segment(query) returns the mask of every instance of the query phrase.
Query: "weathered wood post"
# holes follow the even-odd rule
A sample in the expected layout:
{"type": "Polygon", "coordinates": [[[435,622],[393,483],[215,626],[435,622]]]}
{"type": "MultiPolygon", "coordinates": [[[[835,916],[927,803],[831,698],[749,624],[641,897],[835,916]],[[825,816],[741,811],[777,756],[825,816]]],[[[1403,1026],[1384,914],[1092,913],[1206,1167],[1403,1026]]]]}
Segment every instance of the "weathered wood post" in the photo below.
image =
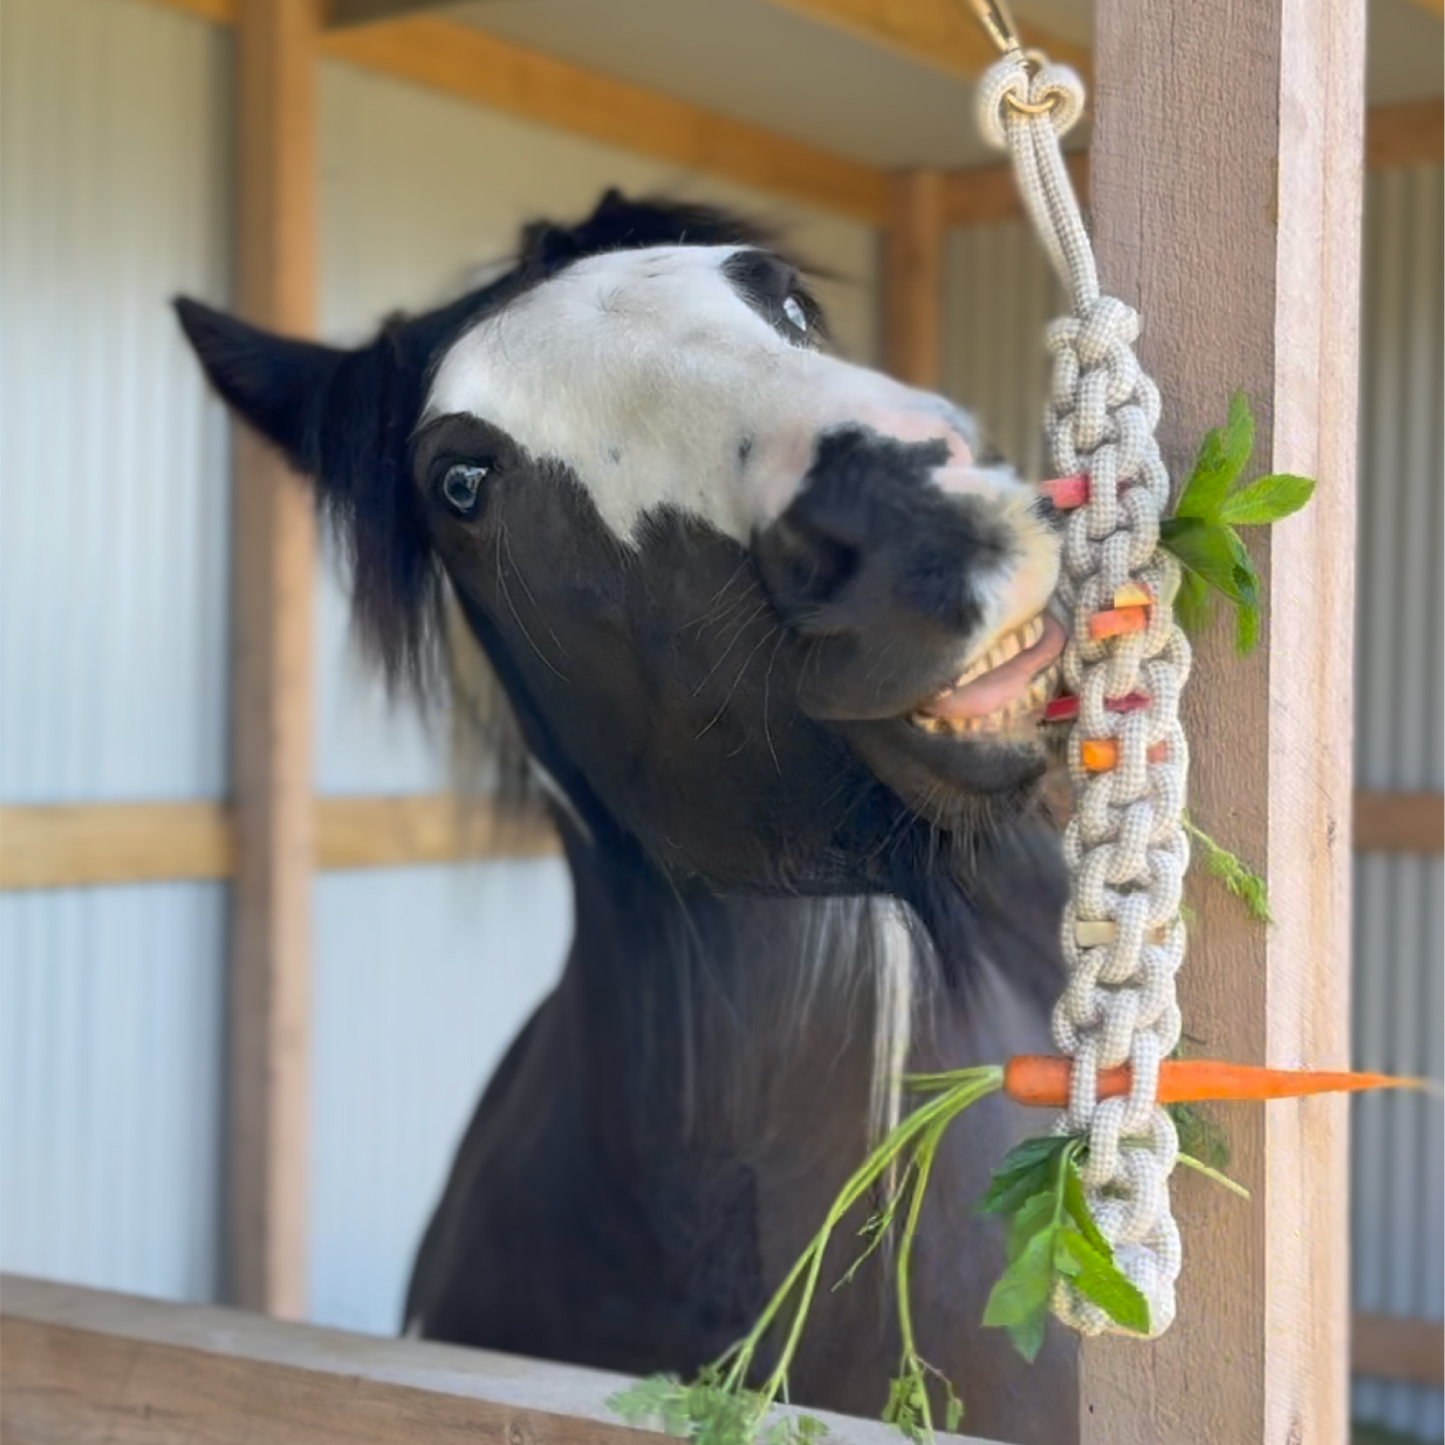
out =
{"type": "MultiPolygon", "coordinates": [[[[1232,388],[1246,389],[1258,416],[1257,466],[1318,477],[1317,499],[1306,512],[1248,540],[1268,586],[1265,641],[1248,661],[1233,657],[1231,629],[1218,625],[1200,642],[1184,713],[1193,759],[1190,802],[1197,822],[1267,873],[1277,922],[1267,933],[1205,877],[1191,891],[1198,914],[1180,983],[1185,1026],[1211,1055],[1279,1064],[1344,1065],[1348,1048],[1353,523],[1365,0],[1199,0],[1186,6],[1098,0],[1091,200],[1102,286],[1142,312],[1141,358],[1165,397],[1160,439],[1174,475],[1184,475],[1203,431],[1223,420],[1232,388]]],[[[1254,1191],[1248,1205],[1196,1177],[1175,1178],[1175,1205],[1187,1250],[1176,1325],[1157,1345],[1106,1339],[1085,1348],[1082,1438],[1100,1445],[1297,1445],[1345,1442],[1347,1367],[1346,1102],[1334,1099],[1220,1110],[1234,1150],[1233,1172],[1254,1191]]]]}
{"type": "MultiPolygon", "coordinates": [[[[312,647],[316,537],[310,498],[273,451],[237,429],[233,557],[234,657],[232,681],[233,779],[237,854],[232,900],[229,1009],[228,1258],[232,1299],[246,1307],[293,1318],[304,1314],[307,1153],[310,901],[314,855],[311,750],[312,647]]],[[[316,255],[316,56],[321,0],[243,0],[237,24],[238,308],[247,319],[278,330],[306,333],[314,324],[316,255]]]]}
{"type": "Polygon", "coordinates": [[[925,388],[937,388],[941,382],[942,356],[943,275],[945,234],[945,176],[939,171],[913,170],[892,177],[884,236],[883,301],[883,367],[903,381],[925,388]]]}

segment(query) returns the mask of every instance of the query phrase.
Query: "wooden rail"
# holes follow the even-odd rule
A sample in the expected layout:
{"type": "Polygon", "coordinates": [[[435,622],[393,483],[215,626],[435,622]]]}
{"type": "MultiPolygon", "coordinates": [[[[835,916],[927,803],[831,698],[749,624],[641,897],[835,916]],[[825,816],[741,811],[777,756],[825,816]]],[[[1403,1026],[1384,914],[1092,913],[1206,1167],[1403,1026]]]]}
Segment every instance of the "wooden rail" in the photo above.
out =
{"type": "MultiPolygon", "coordinates": [[[[184,801],[0,807],[0,891],[226,878],[232,875],[235,854],[233,813],[225,803],[184,801]]],[[[322,797],[314,800],[315,862],[322,870],[432,864],[492,858],[545,856],[558,850],[555,834],[544,817],[502,815],[486,798],[424,795],[322,797]]],[[[1440,794],[1363,792],[1355,794],[1355,850],[1438,853],[1445,851],[1445,802],[1440,794]]]]}
{"type": "MultiPolygon", "coordinates": [[[[505,1445],[627,1445],[660,1439],[657,1433],[626,1427],[608,1409],[604,1401],[629,1381],[603,1372],[420,1341],[387,1339],[289,1323],[213,1307],[182,1305],[14,1276],[0,1277],[0,1355],[4,1358],[5,1388],[0,1398],[0,1437],[9,1445],[77,1445],[85,1440],[124,1445],[173,1445],[194,1440],[220,1445],[441,1445],[447,1442],[505,1445]]],[[[896,1445],[897,1434],[881,1424],[810,1411],[823,1420],[838,1445],[896,1445]]]]}
{"type": "MultiPolygon", "coordinates": [[[[0,889],[11,890],[179,880],[223,879],[232,875],[235,857],[233,812],[226,804],[206,802],[0,807],[0,889]]],[[[536,817],[506,818],[484,800],[466,800],[447,795],[321,798],[314,805],[317,867],[332,869],[435,863],[504,856],[538,856],[556,851],[556,836],[545,820],[536,817]]]]}
{"type": "Polygon", "coordinates": [[[1440,1322],[1397,1317],[1376,1313],[1357,1313],[1352,1320],[1351,1368],[1354,1374],[1439,1388],[1445,1384],[1445,1327],[1440,1322]]]}

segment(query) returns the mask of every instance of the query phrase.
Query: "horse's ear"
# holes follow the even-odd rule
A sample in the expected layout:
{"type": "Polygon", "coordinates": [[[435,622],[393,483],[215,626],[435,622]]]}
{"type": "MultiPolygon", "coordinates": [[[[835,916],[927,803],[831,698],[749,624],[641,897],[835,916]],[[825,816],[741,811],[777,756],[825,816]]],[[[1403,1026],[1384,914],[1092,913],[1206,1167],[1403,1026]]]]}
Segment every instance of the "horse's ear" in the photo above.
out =
{"type": "Polygon", "coordinates": [[[323,427],[329,387],[347,353],[326,346],[272,334],[183,296],[174,302],[182,327],[214,388],[244,421],[280,448],[298,470],[314,476],[321,471],[323,427]]]}

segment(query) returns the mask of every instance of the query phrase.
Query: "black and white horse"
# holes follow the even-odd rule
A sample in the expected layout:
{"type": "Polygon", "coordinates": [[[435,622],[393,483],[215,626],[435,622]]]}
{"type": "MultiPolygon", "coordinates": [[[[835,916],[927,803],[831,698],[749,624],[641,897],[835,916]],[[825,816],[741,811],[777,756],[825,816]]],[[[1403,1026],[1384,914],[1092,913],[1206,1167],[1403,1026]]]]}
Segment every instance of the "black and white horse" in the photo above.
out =
{"type": "MultiPolygon", "coordinates": [[[[900,1069],[957,1066],[1047,1046],[1047,1008],[1058,987],[1059,855],[1035,792],[1045,761],[1034,736],[1064,634],[1045,610],[1057,576],[1058,538],[1047,507],[994,456],[953,404],[827,354],[820,313],[798,270],[751,227],[706,208],[630,202],[613,192],[576,228],[530,227],[516,269],[437,313],[389,322],[372,344],[350,352],[271,336],[187,300],[178,303],[185,330],[222,397],[306,473],[350,547],[356,622],[393,679],[424,674],[453,602],[498,675],[550,799],[574,883],[576,934],[561,982],[514,1041],[483,1095],[417,1257],[407,1321],[429,1337],[632,1372],[693,1371],[742,1335],[869,1142],[897,1110],[900,1069]]],[[[958,1124],[935,1173],[915,1258],[921,1352],[959,1382],[974,1431],[1018,1441],[1067,1439],[1076,1402],[1071,1351],[1055,1339],[1031,1372],[979,1318],[1002,1254],[995,1226],[972,1208],[987,1175],[1028,1122],[995,1099],[958,1124]]],[[[873,1416],[898,1357],[888,1271],[882,1266],[821,1299],[790,1389],[795,1400],[873,1416]]]]}

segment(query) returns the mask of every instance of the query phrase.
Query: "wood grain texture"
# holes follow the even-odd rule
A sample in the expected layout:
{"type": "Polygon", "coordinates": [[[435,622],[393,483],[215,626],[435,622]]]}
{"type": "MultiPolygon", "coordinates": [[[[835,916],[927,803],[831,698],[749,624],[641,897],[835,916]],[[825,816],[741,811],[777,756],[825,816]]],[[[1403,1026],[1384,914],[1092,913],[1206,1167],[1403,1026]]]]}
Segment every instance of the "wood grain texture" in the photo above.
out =
{"type": "Polygon", "coordinates": [[[1445,159],[1445,100],[1437,98],[1415,102],[1372,107],[1366,115],[1366,164],[1368,169],[1383,169],[1420,164],[1439,163],[1445,159]]]}
{"type": "Polygon", "coordinates": [[[338,28],[390,19],[412,12],[437,8],[437,0],[325,0],[324,18],[327,28],[338,28]]]}
{"type": "MultiPolygon", "coordinates": [[[[5,1364],[5,1390],[0,1399],[0,1437],[9,1445],[66,1445],[103,1440],[115,1445],[374,1445],[478,1445],[628,1445],[661,1437],[623,1425],[605,1406],[608,1396],[631,1382],[602,1372],[415,1340],[393,1340],[281,1322],[225,1309],[183,1305],[5,1275],[0,1282],[0,1348],[5,1364]]],[[[878,1423],[820,1414],[838,1445],[888,1445],[899,1437],[878,1423]]]]}
{"type": "Polygon", "coordinates": [[[1351,1367],[1357,1375],[1407,1382],[1438,1389],[1445,1384],[1445,1327],[1439,1322],[1370,1313],[1357,1313],[1352,1320],[1351,1367]]]}
{"type": "Polygon", "coordinates": [[[417,17],[328,32],[321,43],[326,55],[421,84],[534,121],[873,223],[881,223],[887,212],[887,176],[879,169],[623,81],[619,81],[449,20],[417,17]]]}
{"type": "MultiPolygon", "coordinates": [[[[232,563],[235,649],[232,674],[233,796],[235,860],[231,913],[227,1234],[230,1290],[245,1305],[292,1318],[305,1312],[308,1134],[310,892],[315,857],[312,798],[312,673],[316,532],[311,495],[272,449],[238,428],[232,563]]],[[[316,62],[321,0],[243,0],[237,29],[238,245],[239,310],[249,321],[289,333],[307,334],[315,323],[317,259],[316,62]]]]}
{"type": "Polygon", "coordinates": [[[557,835],[545,817],[533,815],[508,816],[483,799],[461,798],[449,795],[419,795],[415,796],[339,797],[317,800],[318,855],[321,868],[336,869],[440,863],[486,858],[547,856],[559,850],[557,835]]]}
{"type": "MultiPolygon", "coordinates": [[[[811,20],[836,28],[921,64],[964,79],[976,79],[997,57],[997,51],[971,12],[957,0],[769,0],[811,20]]],[[[1089,50],[1020,20],[1019,29],[1025,45],[1046,51],[1053,59],[1071,64],[1087,78],[1091,61],[1089,50]]]]}
{"type": "Polygon", "coordinates": [[[943,213],[944,179],[939,171],[915,170],[892,177],[889,216],[885,227],[882,302],[884,368],[901,380],[926,389],[936,389],[941,383],[945,221],[943,213]]]}
{"type": "Polygon", "coordinates": [[[1409,852],[1438,854],[1445,851],[1445,797],[1438,793],[1384,792],[1357,791],[1354,800],[1353,842],[1356,851],[1409,852]]]}
{"type": "Polygon", "coordinates": [[[0,808],[0,891],[174,880],[203,880],[229,877],[234,869],[234,839],[228,811],[222,804],[203,802],[10,806],[0,808]]]}
{"type": "MultiPolygon", "coordinates": [[[[235,864],[234,826],[230,807],[217,801],[0,807],[0,891],[231,877],[235,864]]],[[[443,795],[389,795],[314,799],[315,864],[321,870],[414,865],[483,859],[543,856],[557,851],[556,834],[544,816],[501,814],[488,800],[443,795]]]]}
{"type": "MultiPolygon", "coordinates": [[[[1220,623],[1200,640],[1183,713],[1193,761],[1189,803],[1198,822],[1268,874],[1277,926],[1261,930],[1221,891],[1196,878],[1190,897],[1198,915],[1179,986],[1185,1027],[1209,1054],[1246,1061],[1342,1067],[1348,1062],[1351,701],[1364,0],[1199,1],[1184,7],[1101,0],[1096,10],[1096,101],[1090,199],[1104,287],[1142,312],[1141,358],[1165,399],[1160,437],[1173,474],[1184,475],[1205,429],[1222,421],[1232,389],[1248,391],[1260,422],[1254,464],[1318,477],[1313,506],[1249,542],[1267,587],[1267,635],[1256,655],[1237,660],[1229,627],[1220,623]]],[[[1348,1369],[1346,1104],[1325,1099],[1221,1110],[1249,1207],[1197,1177],[1175,1178],[1172,1194],[1186,1249],[1176,1324],[1160,1342],[1096,1341],[1084,1349],[1084,1440],[1104,1445],[1344,1442],[1348,1369]]]]}

